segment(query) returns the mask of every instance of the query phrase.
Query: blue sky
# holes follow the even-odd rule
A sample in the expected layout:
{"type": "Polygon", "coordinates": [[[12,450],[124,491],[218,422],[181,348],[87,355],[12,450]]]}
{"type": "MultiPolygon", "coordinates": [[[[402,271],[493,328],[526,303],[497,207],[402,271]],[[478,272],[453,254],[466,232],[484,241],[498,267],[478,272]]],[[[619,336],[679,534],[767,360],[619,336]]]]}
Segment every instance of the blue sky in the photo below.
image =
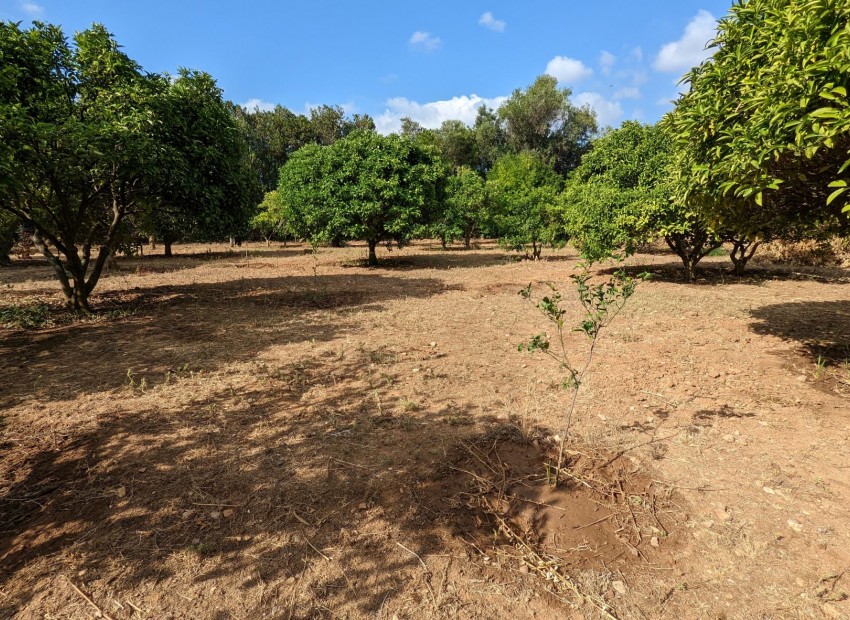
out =
{"type": "Polygon", "coordinates": [[[323,103],[343,106],[347,111],[372,114],[382,132],[396,130],[401,116],[409,116],[431,128],[452,117],[471,122],[478,104],[496,105],[516,88],[526,87],[541,73],[550,73],[573,91],[573,102],[593,106],[603,124],[617,125],[630,117],[652,123],[670,108],[682,73],[705,57],[704,44],[713,36],[716,19],[726,15],[732,0],[598,0],[594,2],[538,1],[522,3],[505,1],[433,0],[428,4],[391,1],[305,2],[262,0],[189,2],[180,0],[0,0],[0,19],[22,21],[41,20],[62,25],[68,35],[97,21],[106,25],[129,55],[149,71],[172,73],[180,66],[207,71],[217,79],[227,98],[241,104],[265,106],[279,103],[299,113],[323,103]]]}

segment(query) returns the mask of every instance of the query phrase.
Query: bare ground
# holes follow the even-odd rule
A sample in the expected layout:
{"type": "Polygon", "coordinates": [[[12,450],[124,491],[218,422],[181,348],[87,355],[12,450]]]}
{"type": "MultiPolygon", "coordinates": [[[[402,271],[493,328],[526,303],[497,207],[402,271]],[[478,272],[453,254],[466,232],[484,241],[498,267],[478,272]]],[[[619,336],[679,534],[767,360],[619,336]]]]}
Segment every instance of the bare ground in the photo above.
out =
{"type": "MultiPolygon", "coordinates": [[[[568,484],[553,492],[545,476],[566,402],[549,360],[517,352],[516,344],[548,326],[517,291],[530,282],[554,281],[566,289],[577,258],[566,250],[539,262],[515,261],[490,243],[468,253],[421,244],[383,255],[380,269],[363,268],[364,247],[321,250],[315,260],[302,246],[241,248],[177,246],[177,258],[127,259],[99,285],[94,304],[108,312],[92,321],[61,322],[39,330],[0,330],[0,616],[20,618],[432,618],[850,618],[850,398],[850,272],[834,269],[761,267],[740,280],[727,275],[725,258],[709,259],[698,283],[683,284],[668,254],[637,255],[628,268],[654,271],[601,342],[579,401],[568,484]]],[[[41,300],[57,305],[56,285],[41,260],[30,260],[0,271],[0,306],[41,300]]]]}

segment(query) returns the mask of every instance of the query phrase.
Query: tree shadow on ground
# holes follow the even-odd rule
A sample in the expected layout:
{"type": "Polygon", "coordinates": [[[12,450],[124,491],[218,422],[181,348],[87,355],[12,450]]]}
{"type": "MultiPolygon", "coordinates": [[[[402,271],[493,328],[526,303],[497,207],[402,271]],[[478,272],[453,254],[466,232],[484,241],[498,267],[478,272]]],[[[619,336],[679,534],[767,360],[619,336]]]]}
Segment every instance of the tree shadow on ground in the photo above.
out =
{"type": "MultiPolygon", "coordinates": [[[[376,269],[390,271],[441,270],[487,267],[502,265],[512,262],[511,257],[504,253],[496,252],[484,252],[480,251],[464,253],[456,252],[439,252],[423,254],[402,253],[396,254],[394,250],[393,255],[381,255],[376,269]]],[[[346,262],[342,266],[351,267],[367,267],[366,260],[365,259],[346,262]]]]}
{"type": "Polygon", "coordinates": [[[58,400],[116,388],[127,382],[129,374],[147,378],[148,385],[159,383],[176,369],[212,370],[220,364],[249,359],[270,345],[298,342],[329,341],[355,328],[359,313],[381,310],[383,302],[406,297],[428,297],[453,289],[438,279],[398,277],[373,274],[348,274],[247,279],[218,283],[136,288],[125,293],[101,295],[93,304],[127,318],[89,321],[38,331],[0,333],[0,405],[22,399],[58,400]]]}
{"type": "Polygon", "coordinates": [[[819,301],[789,302],[764,306],[751,310],[750,314],[754,321],[749,327],[755,334],[775,336],[787,341],[794,341],[800,344],[812,360],[821,360],[824,365],[840,365],[850,360],[850,300],[838,300],[834,301],[819,301]]]}
{"type": "Polygon", "coordinates": [[[625,266],[612,265],[598,268],[599,275],[610,275],[622,268],[628,276],[635,277],[647,273],[652,281],[709,286],[718,286],[734,284],[760,285],[770,281],[810,281],[828,284],[850,284],[850,276],[847,271],[839,268],[774,267],[768,268],[748,267],[744,274],[738,276],[732,272],[731,264],[721,263],[703,263],[696,269],[696,278],[689,282],[680,262],[665,263],[633,264],[625,266]]]}
{"type": "MultiPolygon", "coordinates": [[[[476,432],[475,422],[489,422],[461,405],[442,411],[413,411],[391,391],[393,367],[385,352],[359,351],[343,359],[319,357],[259,372],[253,385],[240,389],[222,387],[196,399],[188,409],[143,406],[135,413],[113,413],[55,444],[4,451],[0,479],[11,481],[0,486],[0,584],[5,584],[0,615],[10,618],[46,592],[60,609],[86,606],[59,576],[72,579],[99,601],[121,600],[122,593],[146,591],[148,608],[180,610],[190,617],[214,617],[224,605],[243,617],[332,617],[331,608],[364,615],[377,613],[413,583],[424,592],[431,587],[420,560],[443,549],[450,505],[439,498],[422,504],[416,490],[431,485],[436,466],[457,437],[476,432]],[[218,593],[238,596],[227,600],[210,595],[210,584],[227,583],[218,593]],[[470,423],[458,432],[457,419],[463,417],[470,423]]],[[[201,390],[202,378],[180,378],[162,390],[201,390]]],[[[422,606],[431,604],[423,593],[422,606]]]]}

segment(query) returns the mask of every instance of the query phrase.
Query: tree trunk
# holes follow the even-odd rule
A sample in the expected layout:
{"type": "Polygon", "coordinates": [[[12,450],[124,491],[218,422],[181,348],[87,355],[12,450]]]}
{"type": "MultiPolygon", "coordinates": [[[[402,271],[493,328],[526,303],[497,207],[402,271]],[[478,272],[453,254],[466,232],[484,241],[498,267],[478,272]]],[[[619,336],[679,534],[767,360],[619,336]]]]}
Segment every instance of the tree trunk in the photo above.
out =
{"type": "Polygon", "coordinates": [[[368,240],[368,246],[369,250],[368,257],[368,265],[372,267],[377,266],[378,262],[376,252],[377,240],[368,240]]]}
{"type": "Polygon", "coordinates": [[[729,240],[734,245],[730,254],[730,258],[733,263],[733,271],[735,275],[743,275],[748,262],[753,256],[760,245],[762,241],[755,241],[744,239],[733,238],[729,240]]]}
{"type": "Polygon", "coordinates": [[[441,246],[443,251],[447,250],[447,241],[445,237],[441,237],[440,242],[441,240],[441,246]]]}
{"type": "Polygon", "coordinates": [[[464,246],[466,250],[470,250],[471,248],[471,236],[467,234],[464,238],[464,246]]]}
{"type": "Polygon", "coordinates": [[[688,282],[693,282],[696,277],[697,266],[703,258],[722,244],[715,239],[705,230],[698,230],[683,234],[675,234],[664,238],[669,246],[683,262],[685,276],[688,282]]]}
{"type": "Polygon", "coordinates": [[[533,252],[533,256],[534,260],[539,260],[541,256],[542,252],[542,247],[543,247],[542,243],[538,244],[538,242],[534,241],[532,242],[533,252]]]}
{"type": "Polygon", "coordinates": [[[150,235],[148,239],[149,245],[149,249],[153,251],[154,250],[156,249],[156,237],[152,235],[150,235]]]}
{"type": "Polygon", "coordinates": [[[163,239],[164,253],[165,258],[170,258],[173,256],[172,251],[172,244],[173,242],[169,239],[163,239]]]}

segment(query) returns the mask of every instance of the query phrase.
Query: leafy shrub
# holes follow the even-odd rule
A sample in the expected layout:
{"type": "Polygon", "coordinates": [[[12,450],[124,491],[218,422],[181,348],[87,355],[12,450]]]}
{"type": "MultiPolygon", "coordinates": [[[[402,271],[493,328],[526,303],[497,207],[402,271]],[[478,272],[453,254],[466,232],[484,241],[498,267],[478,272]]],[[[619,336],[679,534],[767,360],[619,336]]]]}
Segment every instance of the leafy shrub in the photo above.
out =
{"type": "Polygon", "coordinates": [[[52,326],[54,323],[50,313],[49,307],[43,302],[23,305],[14,304],[0,308],[0,325],[8,329],[37,329],[52,326]]]}

